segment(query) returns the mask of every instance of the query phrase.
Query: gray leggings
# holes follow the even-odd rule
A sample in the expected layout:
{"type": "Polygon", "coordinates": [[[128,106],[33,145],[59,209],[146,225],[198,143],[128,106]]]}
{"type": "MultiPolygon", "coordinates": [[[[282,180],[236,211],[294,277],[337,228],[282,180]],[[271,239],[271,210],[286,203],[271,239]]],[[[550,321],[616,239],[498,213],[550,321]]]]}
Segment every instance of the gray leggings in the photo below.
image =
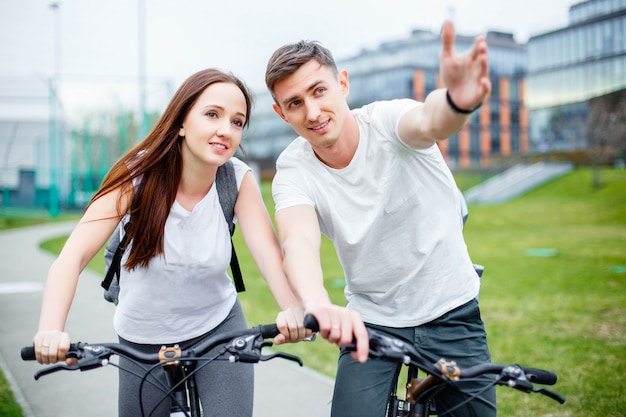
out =
{"type": "MultiPolygon", "coordinates": [[[[405,328],[392,328],[367,324],[367,326],[390,333],[413,344],[420,353],[434,363],[441,358],[456,361],[460,367],[468,367],[478,363],[491,361],[486,341],[486,334],[481,318],[477,300],[473,300],[428,323],[417,327],[405,328]]],[[[342,351],[339,360],[331,413],[331,417],[360,417],[364,416],[383,417],[392,387],[392,382],[400,371],[400,365],[380,360],[370,359],[364,364],[354,361],[348,351],[342,351]]],[[[496,417],[495,390],[492,386],[467,405],[446,415],[453,417],[496,417]]],[[[451,390],[444,390],[435,397],[438,411],[446,411],[465,398],[451,390]]],[[[488,385],[489,380],[485,382],[467,383],[459,386],[463,392],[478,392],[488,385]]]]}
{"type": "MultiPolygon", "coordinates": [[[[252,364],[232,363],[222,359],[212,362],[196,373],[196,380],[204,414],[208,417],[220,417],[230,415],[251,417],[253,408],[254,372],[252,364]]],[[[151,366],[147,365],[139,365],[121,357],[119,363],[121,369],[119,375],[119,417],[142,417],[139,398],[141,378],[151,366]],[[130,370],[138,376],[123,370],[130,370]]],[[[143,384],[141,399],[145,416],[165,417],[169,415],[170,400],[167,398],[159,404],[164,395],[163,389],[157,388],[147,381],[143,384]]],[[[217,333],[228,332],[246,328],[247,324],[238,299],[228,317],[218,326],[206,334],[197,338],[179,343],[183,349],[199,341],[207,338],[217,333]]],[[[162,345],[154,345],[136,344],[125,340],[120,337],[120,343],[132,346],[146,352],[157,352],[162,345]]],[[[159,366],[150,373],[149,381],[167,386],[164,372],[159,366]]],[[[221,346],[206,354],[210,357],[221,346]]],[[[202,367],[202,362],[197,366],[202,367]]]]}

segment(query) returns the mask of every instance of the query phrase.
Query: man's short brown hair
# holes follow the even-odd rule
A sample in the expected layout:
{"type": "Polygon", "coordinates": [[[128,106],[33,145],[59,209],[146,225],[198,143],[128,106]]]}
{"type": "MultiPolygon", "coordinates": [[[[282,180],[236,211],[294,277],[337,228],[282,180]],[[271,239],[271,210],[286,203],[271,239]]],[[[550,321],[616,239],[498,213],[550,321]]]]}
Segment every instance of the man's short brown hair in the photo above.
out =
{"type": "Polygon", "coordinates": [[[275,99],[274,90],[275,84],[297,71],[303,65],[312,60],[319,61],[320,65],[328,67],[332,69],[334,73],[338,73],[337,67],[331,52],[316,41],[304,41],[285,45],[276,50],[268,62],[266,70],[265,82],[267,87],[275,99]]]}

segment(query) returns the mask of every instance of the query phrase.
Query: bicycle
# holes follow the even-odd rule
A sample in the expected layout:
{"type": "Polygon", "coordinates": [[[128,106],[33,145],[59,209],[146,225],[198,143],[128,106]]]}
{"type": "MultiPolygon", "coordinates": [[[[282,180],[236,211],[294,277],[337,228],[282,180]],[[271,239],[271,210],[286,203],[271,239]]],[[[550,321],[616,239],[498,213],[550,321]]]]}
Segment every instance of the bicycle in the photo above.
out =
{"type": "MultiPolygon", "coordinates": [[[[385,417],[423,417],[431,415],[445,416],[453,409],[437,414],[434,396],[445,387],[452,387],[458,390],[455,384],[460,381],[468,381],[486,375],[496,375],[491,384],[505,386],[527,393],[540,393],[562,404],[566,401],[562,395],[542,387],[537,388],[532,384],[553,385],[557,382],[557,375],[551,371],[517,365],[507,365],[492,363],[485,363],[462,369],[456,363],[442,359],[434,363],[425,358],[409,343],[381,331],[368,328],[369,340],[369,357],[398,363],[407,367],[406,395],[404,399],[399,398],[396,389],[392,389],[387,406],[385,417]],[[427,375],[423,378],[417,378],[420,371],[427,375]]],[[[319,331],[317,320],[311,315],[306,315],[304,323],[305,327],[315,332],[319,331]]],[[[470,394],[464,394],[467,398],[458,408],[475,397],[470,394]]],[[[347,344],[345,348],[352,351],[356,349],[356,344],[347,344]]],[[[393,385],[397,386],[397,378],[393,385]]]]}
{"type": "MultiPolygon", "coordinates": [[[[130,346],[114,343],[91,344],[82,342],[72,343],[66,357],[78,359],[74,366],[63,363],[45,367],[34,375],[35,380],[52,373],[65,370],[70,371],[86,371],[110,365],[123,369],[109,359],[113,356],[124,357],[133,362],[154,365],[145,375],[136,375],[142,379],[142,384],[149,383],[161,389],[164,394],[162,401],[170,399],[170,417],[202,417],[202,409],[195,380],[195,373],[204,365],[214,360],[225,359],[231,362],[254,363],[280,358],[296,362],[302,367],[302,360],[297,356],[282,352],[274,352],[270,354],[263,354],[262,349],[273,345],[272,341],[268,340],[279,334],[276,324],[262,324],[251,328],[212,336],[184,350],[177,345],[163,346],[159,352],[154,354],[146,354],[130,346]],[[167,386],[159,386],[155,381],[148,379],[149,373],[161,366],[166,373],[167,386]],[[209,357],[202,356],[219,345],[224,345],[217,354],[209,357]]],[[[21,356],[24,361],[35,360],[34,347],[28,346],[21,349],[21,356]]],[[[146,413],[141,403],[142,416],[150,416],[158,406],[146,413]]]]}

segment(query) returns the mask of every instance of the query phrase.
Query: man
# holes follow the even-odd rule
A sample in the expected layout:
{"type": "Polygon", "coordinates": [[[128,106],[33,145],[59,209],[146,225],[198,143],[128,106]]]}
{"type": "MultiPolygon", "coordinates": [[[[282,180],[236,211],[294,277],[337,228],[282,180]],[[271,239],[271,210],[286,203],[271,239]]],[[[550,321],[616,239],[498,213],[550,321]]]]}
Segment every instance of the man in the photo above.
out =
{"type": "MultiPolygon", "coordinates": [[[[339,359],[332,408],[332,417],[359,416],[382,416],[398,364],[368,359],[367,325],[409,340],[423,354],[434,362],[443,357],[465,367],[491,360],[478,305],[479,279],[468,254],[462,233],[461,196],[437,145],[458,131],[491,91],[485,36],[477,37],[470,51],[458,55],[453,48],[455,34],[452,22],[445,22],[442,32],[441,76],[447,88],[434,91],[421,103],[407,99],[378,102],[351,111],[348,105],[349,82],[347,70],[338,71],[331,53],[316,42],[301,42],[281,47],[271,57],[266,70],[266,84],[273,96],[275,112],[300,135],[279,157],[273,187],[276,210],[275,219],[284,256],[285,269],[290,281],[306,310],[318,319],[321,336],[342,347],[356,338],[357,350],[352,354],[342,351],[339,359]],[[332,304],[324,287],[320,257],[321,232],[332,240],[345,273],[347,308],[332,304]]],[[[450,413],[455,416],[495,416],[495,391],[492,386],[471,403],[450,413]]],[[[450,390],[436,397],[439,412],[446,411],[464,399],[450,390]]],[[[485,387],[484,382],[464,387],[477,392],[485,387]]]]}

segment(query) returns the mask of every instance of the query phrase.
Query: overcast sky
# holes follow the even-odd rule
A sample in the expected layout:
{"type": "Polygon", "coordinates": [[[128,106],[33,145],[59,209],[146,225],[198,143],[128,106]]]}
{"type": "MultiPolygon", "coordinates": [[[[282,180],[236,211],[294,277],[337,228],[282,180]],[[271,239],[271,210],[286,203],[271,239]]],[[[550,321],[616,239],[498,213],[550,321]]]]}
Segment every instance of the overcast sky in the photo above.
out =
{"type": "MultiPolygon", "coordinates": [[[[445,18],[452,18],[459,34],[474,35],[491,29],[512,32],[518,42],[526,42],[529,36],[566,25],[569,6],[579,2],[570,0],[320,0],[313,1],[287,0],[143,0],[145,4],[146,73],[150,81],[149,94],[152,102],[159,103],[188,76],[200,69],[218,67],[229,70],[242,77],[253,90],[262,90],[265,65],[272,52],[281,45],[302,39],[317,40],[329,48],[338,60],[356,53],[363,48],[374,48],[381,42],[407,37],[412,29],[420,28],[438,31],[445,18]],[[167,87],[164,80],[170,80],[171,86],[167,87]]],[[[130,99],[114,90],[132,91],[131,84],[137,79],[139,71],[138,34],[138,0],[60,0],[58,9],[53,11],[50,0],[0,0],[0,88],[13,80],[34,79],[45,87],[45,80],[53,74],[55,66],[55,18],[60,22],[60,53],[62,90],[66,108],[71,109],[89,98],[90,102],[124,101],[130,99]]]]}

